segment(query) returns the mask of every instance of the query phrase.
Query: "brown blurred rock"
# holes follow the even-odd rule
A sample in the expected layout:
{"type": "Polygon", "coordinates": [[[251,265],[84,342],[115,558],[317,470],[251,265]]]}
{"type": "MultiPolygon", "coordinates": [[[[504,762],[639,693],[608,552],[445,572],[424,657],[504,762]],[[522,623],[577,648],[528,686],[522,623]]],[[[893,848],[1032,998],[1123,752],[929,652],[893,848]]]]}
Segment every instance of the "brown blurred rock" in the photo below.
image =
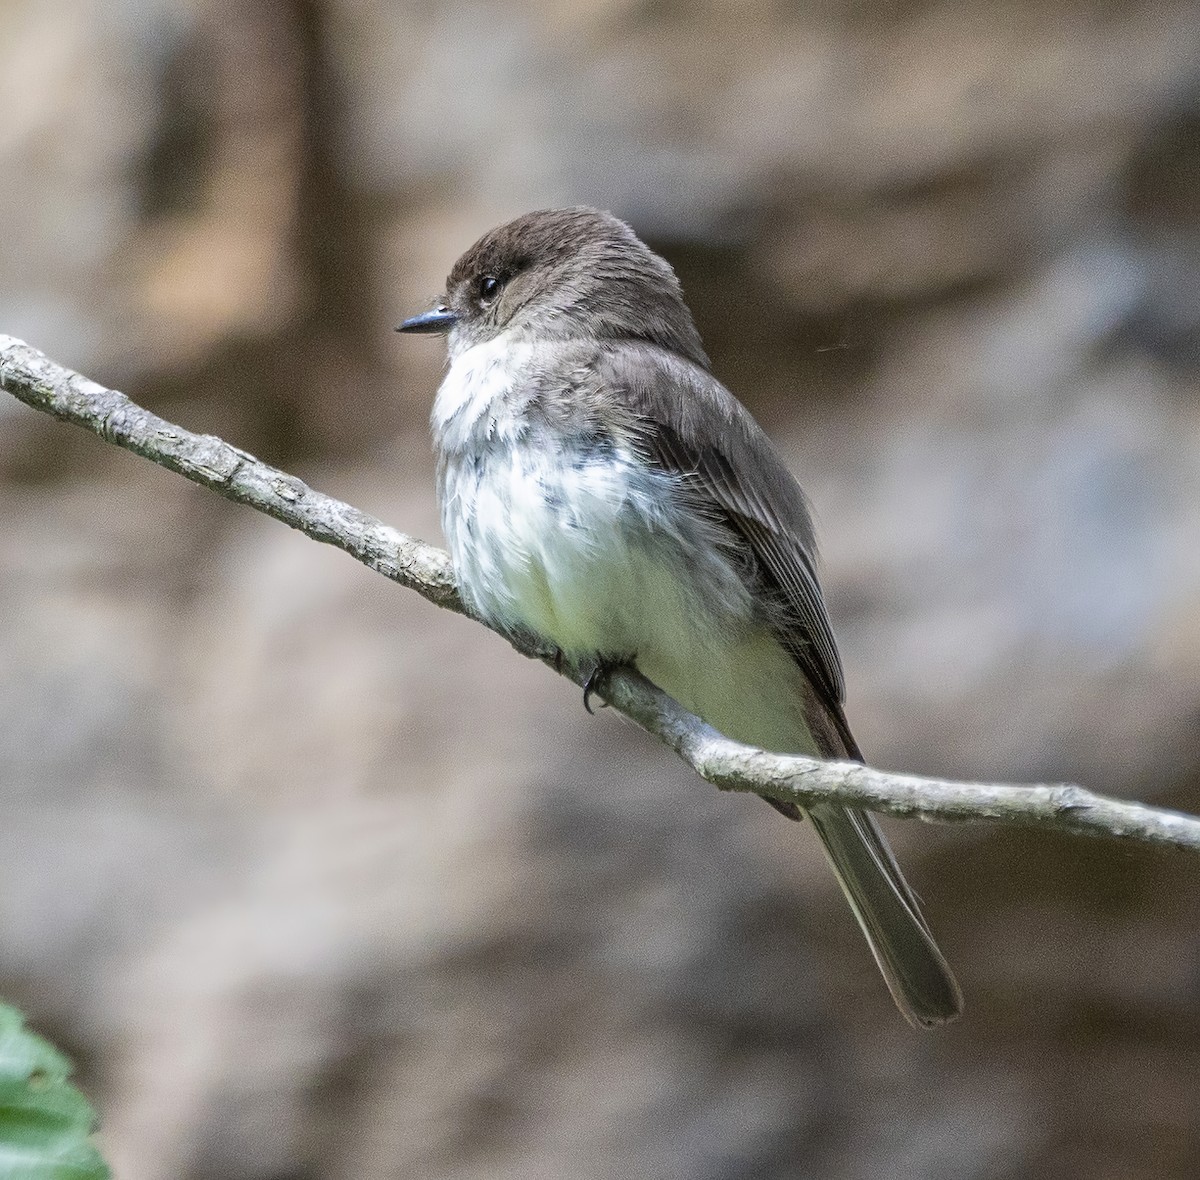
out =
{"type": "MultiPolygon", "coordinates": [[[[879,764],[970,777],[1061,778],[1196,809],[1200,686],[1200,459],[1196,69],[1200,24],[1194,5],[388,5],[368,1],[37,5],[17,0],[1,13],[0,326],[200,429],[215,429],[405,529],[435,536],[426,417],[442,358],[436,345],[394,341],[389,328],[437,292],[454,257],[488,226],[528,208],[586,200],[625,215],[677,264],[718,372],[762,419],[804,479],[826,541],[826,584],[849,670],[851,720],[879,764]]],[[[444,616],[341,557],[17,406],[0,402],[0,895],[0,990],[81,1059],[122,1177],[859,1177],[1190,1177],[1198,1151],[1196,874],[1185,859],[1016,831],[890,827],[968,991],[968,1017],[942,1037],[916,1037],[896,1017],[809,835],[750,800],[718,796],[628,727],[583,715],[576,692],[466,620],[444,616]]]]}

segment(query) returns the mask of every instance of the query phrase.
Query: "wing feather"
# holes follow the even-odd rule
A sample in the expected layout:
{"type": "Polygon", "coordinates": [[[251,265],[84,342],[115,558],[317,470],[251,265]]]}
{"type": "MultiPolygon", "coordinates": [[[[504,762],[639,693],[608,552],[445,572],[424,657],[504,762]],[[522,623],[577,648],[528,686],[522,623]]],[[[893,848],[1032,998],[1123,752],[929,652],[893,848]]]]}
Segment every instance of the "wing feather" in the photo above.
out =
{"type": "Polygon", "coordinates": [[[704,507],[723,520],[752,556],[766,601],[773,602],[772,620],[784,645],[801,666],[848,741],[847,755],[858,756],[841,711],[845,690],[843,672],[818,580],[814,532],[808,507],[798,484],[762,430],[734,397],[706,370],[664,350],[638,344],[629,346],[601,362],[615,371],[601,374],[601,381],[614,382],[625,393],[634,416],[634,431],[650,459],[684,476],[704,507]]]}

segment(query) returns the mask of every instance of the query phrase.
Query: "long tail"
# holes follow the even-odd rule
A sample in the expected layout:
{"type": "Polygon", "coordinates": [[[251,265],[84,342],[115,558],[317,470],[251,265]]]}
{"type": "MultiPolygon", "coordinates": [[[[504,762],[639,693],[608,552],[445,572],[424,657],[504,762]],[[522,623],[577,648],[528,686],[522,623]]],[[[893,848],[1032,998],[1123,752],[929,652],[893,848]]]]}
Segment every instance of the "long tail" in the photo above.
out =
{"type": "Polygon", "coordinates": [[[864,811],[832,806],[819,806],[807,813],[899,1009],[912,1024],[930,1029],[959,1017],[964,1004],[959,987],[924,920],[917,902],[873,817],[864,811]]]}
{"type": "MultiPolygon", "coordinates": [[[[960,988],[921,913],[919,905],[874,817],[865,811],[830,805],[816,807],[806,812],[899,1009],[912,1024],[930,1029],[958,1018],[964,1008],[960,988]]],[[[865,761],[842,712],[826,704],[808,713],[813,737],[823,757],[865,761]]],[[[783,813],[799,820],[804,814],[794,805],[771,802],[783,813]]]]}

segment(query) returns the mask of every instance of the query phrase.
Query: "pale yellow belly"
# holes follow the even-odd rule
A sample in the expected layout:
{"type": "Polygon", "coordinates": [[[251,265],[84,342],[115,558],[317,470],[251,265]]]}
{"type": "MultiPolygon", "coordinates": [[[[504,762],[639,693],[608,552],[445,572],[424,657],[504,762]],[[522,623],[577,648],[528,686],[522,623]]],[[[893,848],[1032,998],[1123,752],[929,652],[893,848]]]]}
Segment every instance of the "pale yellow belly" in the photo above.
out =
{"type": "Polygon", "coordinates": [[[684,642],[648,647],[637,656],[638,669],[658,686],[727,737],[779,753],[818,754],[804,715],[805,694],[802,673],[793,659],[764,627],[735,634],[696,634],[684,642]]]}

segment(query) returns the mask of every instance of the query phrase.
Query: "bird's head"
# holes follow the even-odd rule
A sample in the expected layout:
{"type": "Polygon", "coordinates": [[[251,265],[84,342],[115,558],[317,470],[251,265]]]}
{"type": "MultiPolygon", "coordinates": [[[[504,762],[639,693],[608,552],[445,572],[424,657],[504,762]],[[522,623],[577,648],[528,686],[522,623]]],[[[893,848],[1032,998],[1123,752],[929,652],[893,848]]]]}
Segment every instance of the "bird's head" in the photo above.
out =
{"type": "Polygon", "coordinates": [[[506,332],[525,339],[584,338],[644,340],[678,353],[706,367],[707,360],[675,274],[667,262],[648,248],[621,219],[587,206],[532,212],[488,232],[460,257],[449,274],[443,298],[431,310],[404,321],[399,332],[448,334],[451,357],[506,332]]]}

